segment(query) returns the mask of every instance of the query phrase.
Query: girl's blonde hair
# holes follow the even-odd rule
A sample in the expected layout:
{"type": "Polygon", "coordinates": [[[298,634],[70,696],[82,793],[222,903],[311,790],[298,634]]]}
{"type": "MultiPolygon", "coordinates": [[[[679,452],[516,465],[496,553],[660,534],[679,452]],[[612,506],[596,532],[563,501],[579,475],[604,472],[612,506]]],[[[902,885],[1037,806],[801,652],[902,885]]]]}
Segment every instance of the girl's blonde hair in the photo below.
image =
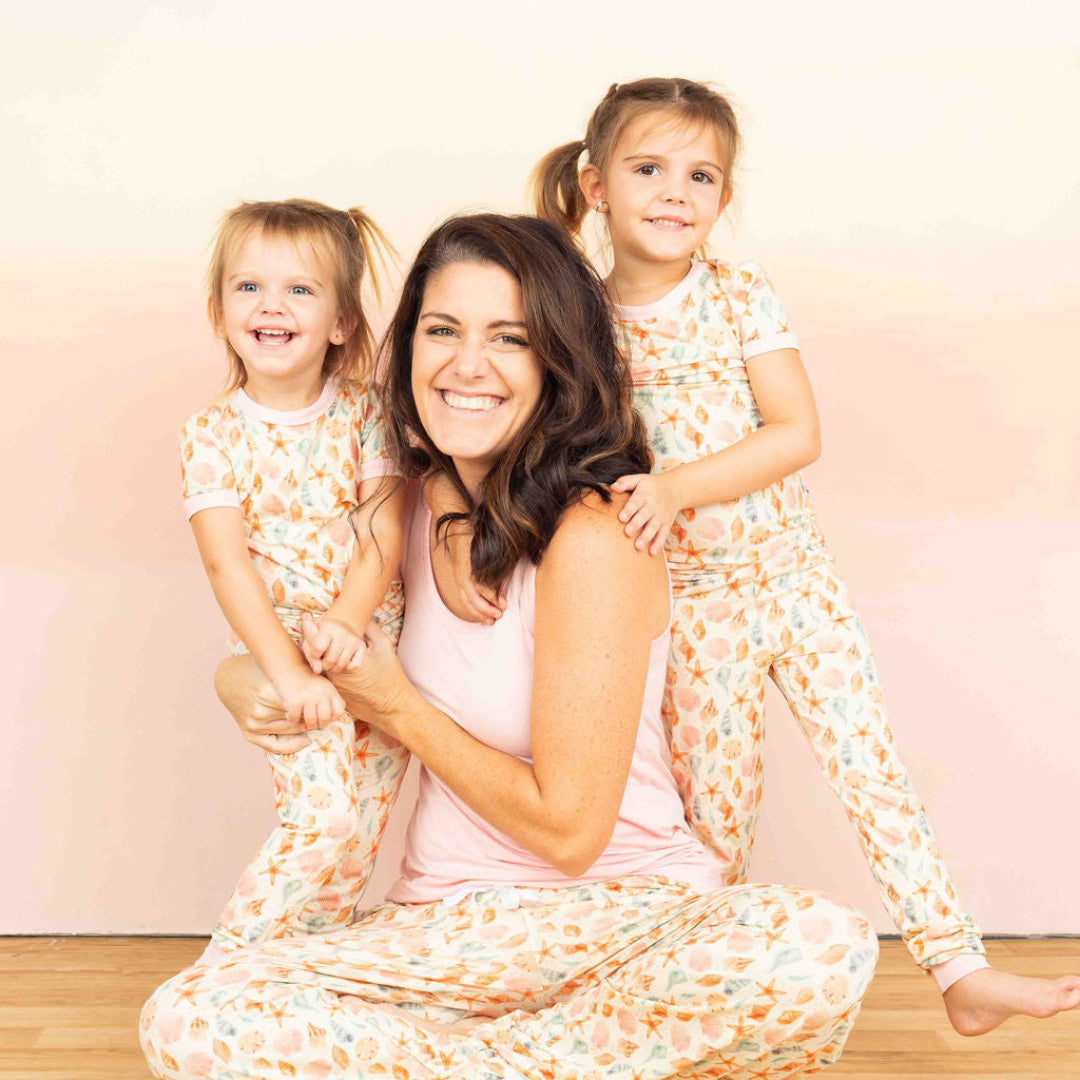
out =
{"type": "Polygon", "coordinates": [[[727,202],[732,192],[732,173],[740,142],[738,127],[734,111],[728,100],[706,84],[680,78],[647,78],[624,84],[612,84],[589,120],[584,139],[565,144],[549,152],[532,171],[531,184],[536,214],[562,228],[573,237],[579,237],[588,206],[579,185],[579,160],[583,152],[588,154],[588,162],[602,171],[606,168],[620,136],[630,121],[650,111],[663,111],[685,124],[709,126],[715,130],[727,155],[723,177],[722,198],[727,202]]]}
{"type": "MultiPolygon", "coordinates": [[[[358,206],[343,212],[312,200],[290,199],[282,201],[243,202],[226,213],[218,229],[208,274],[208,313],[211,324],[220,334],[223,326],[223,285],[228,261],[251,232],[308,243],[332,262],[334,269],[334,290],[346,332],[345,342],[328,346],[322,369],[323,380],[335,375],[347,381],[373,376],[377,349],[374,333],[363,309],[361,294],[365,274],[369,279],[376,299],[381,299],[380,278],[386,277],[388,260],[397,256],[392,246],[378,226],[358,206]]],[[[240,357],[226,339],[230,367],[228,390],[243,386],[248,378],[240,357]]]]}

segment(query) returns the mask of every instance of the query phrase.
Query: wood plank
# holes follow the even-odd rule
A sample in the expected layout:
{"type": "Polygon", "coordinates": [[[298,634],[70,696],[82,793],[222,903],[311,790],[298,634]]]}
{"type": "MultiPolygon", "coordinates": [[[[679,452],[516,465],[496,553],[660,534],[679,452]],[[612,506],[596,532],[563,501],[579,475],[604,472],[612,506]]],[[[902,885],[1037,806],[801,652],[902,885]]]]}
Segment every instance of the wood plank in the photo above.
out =
{"type": "MultiPolygon", "coordinates": [[[[136,1028],[140,1006],[158,984],[193,961],[205,946],[206,938],[104,938],[0,938],[0,1080],[147,1080],[149,1075],[139,1050],[136,1028]]],[[[876,977],[842,1059],[827,1075],[857,1080],[963,1080],[981,1076],[994,1080],[1080,1080],[1080,1011],[1045,1022],[1021,1018],[979,1039],[965,1039],[950,1029],[934,982],[915,967],[901,943],[885,940],[876,977]]],[[[1050,976],[1080,972],[1080,939],[1012,939],[987,942],[990,958],[1012,972],[1050,976]]]]}

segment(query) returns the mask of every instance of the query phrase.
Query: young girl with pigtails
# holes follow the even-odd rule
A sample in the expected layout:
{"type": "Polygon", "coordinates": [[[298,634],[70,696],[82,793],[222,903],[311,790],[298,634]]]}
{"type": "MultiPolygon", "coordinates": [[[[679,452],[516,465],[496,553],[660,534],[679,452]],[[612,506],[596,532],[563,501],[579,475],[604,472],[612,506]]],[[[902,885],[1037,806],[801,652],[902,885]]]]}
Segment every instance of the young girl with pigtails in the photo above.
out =
{"type": "Polygon", "coordinates": [[[184,423],[180,437],[184,504],[215,596],[233,631],[234,652],[251,652],[279,695],[289,719],[311,729],[309,735],[248,734],[249,740],[269,751],[279,823],[235,888],[203,959],[274,937],[333,929],[347,921],[367,879],[408,754],[397,743],[363,724],[354,725],[329,677],[350,666],[372,614],[396,640],[403,606],[398,574],[402,536],[402,497],[383,451],[379,400],[364,379],[374,374],[374,339],[361,303],[361,286],[388,247],[378,227],[360,210],[341,211],[309,200],[243,203],[229,212],[219,228],[209,274],[209,317],[228,354],[231,376],[228,392],[184,423]]]}
{"type": "MultiPolygon", "coordinates": [[[[697,256],[729,202],[740,133],[727,99],[704,84],[677,78],[650,78],[611,87],[590,118],[584,138],[551,151],[534,173],[536,212],[578,239],[588,212],[601,216],[614,259],[606,285],[629,357],[637,407],[647,423],[654,460],[653,472],[623,476],[613,487],[630,495],[620,516],[636,546],[666,555],[673,583],[675,611],[665,708],[675,774],[691,824],[718,858],[726,884],[745,881],[761,792],[764,684],[770,676],[784,694],[825,775],[853,822],[883,900],[916,961],[936,976],[953,1026],[964,1034],[982,1034],[1016,1013],[1045,1016],[1080,1004],[1080,979],[1031,980],[989,968],[977,929],[961,905],[891,732],[870,646],[820,529],[799,470],[819,455],[818,419],[810,384],[782,305],[762,267],[697,256]]],[[[491,595],[475,604],[489,619],[499,614],[491,595]]]]}

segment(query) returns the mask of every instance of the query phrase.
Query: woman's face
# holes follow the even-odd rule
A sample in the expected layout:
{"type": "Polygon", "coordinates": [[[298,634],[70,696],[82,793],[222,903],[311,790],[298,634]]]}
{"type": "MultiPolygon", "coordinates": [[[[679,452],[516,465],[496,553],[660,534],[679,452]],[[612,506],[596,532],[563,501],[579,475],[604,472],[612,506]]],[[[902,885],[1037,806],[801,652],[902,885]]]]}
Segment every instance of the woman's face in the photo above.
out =
{"type": "Polygon", "coordinates": [[[412,346],[412,390],[420,419],[433,445],[452,459],[464,484],[473,493],[526,422],[538,402],[545,370],[530,346],[520,286],[515,277],[499,265],[483,262],[462,262],[449,265],[428,276],[412,346]]]}

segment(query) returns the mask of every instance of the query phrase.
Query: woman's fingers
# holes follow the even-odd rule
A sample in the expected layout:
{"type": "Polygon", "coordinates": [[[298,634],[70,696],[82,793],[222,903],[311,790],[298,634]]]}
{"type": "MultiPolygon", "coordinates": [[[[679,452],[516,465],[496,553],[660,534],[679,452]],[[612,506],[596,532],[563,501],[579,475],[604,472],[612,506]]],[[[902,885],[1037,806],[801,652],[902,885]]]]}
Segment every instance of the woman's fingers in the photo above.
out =
{"type": "Polygon", "coordinates": [[[287,735],[263,734],[251,734],[246,738],[251,744],[271,753],[280,754],[290,754],[298,752],[311,743],[308,736],[303,734],[287,735]]]}

